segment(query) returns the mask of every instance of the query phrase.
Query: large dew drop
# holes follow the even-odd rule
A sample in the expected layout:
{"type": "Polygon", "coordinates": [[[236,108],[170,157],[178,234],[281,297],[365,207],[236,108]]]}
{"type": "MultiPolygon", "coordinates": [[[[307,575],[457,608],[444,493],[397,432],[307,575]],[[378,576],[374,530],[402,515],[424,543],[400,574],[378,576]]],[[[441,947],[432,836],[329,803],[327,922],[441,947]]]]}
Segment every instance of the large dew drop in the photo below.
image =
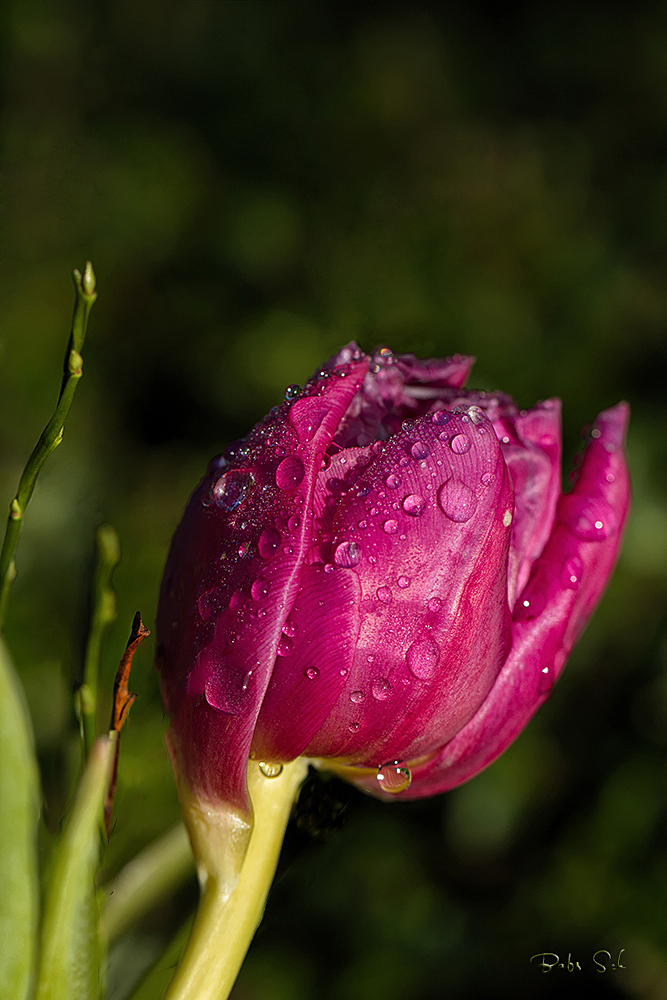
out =
{"type": "Polygon", "coordinates": [[[286,492],[291,492],[297,489],[304,477],[305,471],[302,460],[296,455],[289,455],[281,461],[276,470],[275,476],[277,486],[282,490],[286,492]]]}
{"type": "Polygon", "coordinates": [[[432,423],[436,425],[443,425],[449,422],[451,418],[451,414],[447,411],[443,409],[435,411],[432,415],[432,423]]]}
{"type": "Polygon", "coordinates": [[[342,541],[336,548],[334,552],[334,562],[339,566],[349,568],[356,566],[361,560],[362,551],[360,546],[354,541],[342,541]]]}
{"type": "Polygon", "coordinates": [[[217,710],[234,715],[238,714],[251,705],[254,684],[252,671],[234,670],[228,668],[223,671],[215,671],[208,679],[205,685],[205,696],[209,705],[217,710]]]}
{"type": "Polygon", "coordinates": [[[413,458],[417,460],[425,459],[429,454],[429,449],[423,442],[419,441],[412,445],[410,451],[413,458]]]}
{"type": "Polygon", "coordinates": [[[258,579],[253,582],[251,589],[251,595],[254,600],[260,600],[268,596],[270,589],[269,581],[258,579]]]}
{"type": "Polygon", "coordinates": [[[383,792],[390,794],[397,794],[407,789],[411,783],[412,778],[410,768],[394,763],[379,766],[376,778],[379,785],[383,792]]]}
{"type": "Polygon", "coordinates": [[[236,509],[244,500],[253,481],[252,473],[242,470],[227,470],[217,481],[213,487],[211,494],[214,502],[221,509],[228,512],[236,509]]]}
{"type": "Polygon", "coordinates": [[[387,700],[392,695],[392,688],[388,678],[377,677],[373,679],[371,686],[371,693],[374,699],[381,701],[387,700]]]}
{"type": "Polygon", "coordinates": [[[473,490],[464,483],[457,479],[451,478],[442,485],[438,493],[438,504],[445,515],[451,520],[458,523],[467,522],[473,515],[477,507],[477,501],[473,490]]]}
{"type": "Polygon", "coordinates": [[[471,447],[471,440],[466,434],[460,433],[453,437],[450,442],[450,448],[454,453],[459,455],[467,453],[471,447]]]}
{"type": "Polygon", "coordinates": [[[279,640],[276,652],[278,656],[287,656],[292,652],[293,646],[293,640],[283,633],[279,640]]]}
{"type": "Polygon", "coordinates": [[[406,660],[409,670],[417,679],[428,680],[434,676],[440,657],[439,647],[433,639],[427,638],[414,641],[406,652],[406,660]]]}
{"type": "Polygon", "coordinates": [[[420,517],[425,507],[425,502],[424,498],[416,494],[410,494],[403,499],[402,506],[406,514],[412,517],[420,517]]]}
{"type": "Polygon", "coordinates": [[[267,778],[278,778],[283,771],[283,765],[280,763],[260,761],[258,763],[259,771],[267,778]]]}
{"type": "Polygon", "coordinates": [[[271,558],[275,553],[280,545],[281,541],[281,536],[279,532],[275,527],[271,526],[264,530],[258,541],[258,549],[261,556],[265,559],[271,558]]]}

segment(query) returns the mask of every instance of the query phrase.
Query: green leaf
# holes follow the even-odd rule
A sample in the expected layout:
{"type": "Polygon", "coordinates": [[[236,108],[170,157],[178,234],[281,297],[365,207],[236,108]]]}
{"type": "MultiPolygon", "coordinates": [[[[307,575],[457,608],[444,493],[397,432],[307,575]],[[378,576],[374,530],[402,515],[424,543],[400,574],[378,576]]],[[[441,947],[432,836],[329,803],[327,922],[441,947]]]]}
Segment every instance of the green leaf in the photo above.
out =
{"type": "Polygon", "coordinates": [[[104,980],[103,957],[99,929],[100,915],[95,883],[100,855],[103,808],[115,755],[117,733],[112,733],[94,743],[74,801],[74,805],[56,847],[46,896],[37,985],[35,1000],[98,1000],[104,980]]]}
{"type": "Polygon", "coordinates": [[[5,1000],[24,1000],[29,996],[33,980],[36,951],[39,896],[37,865],[36,835],[39,812],[39,779],[35,756],[32,728],[22,689],[5,645],[0,637],[0,931],[0,980],[5,1000]]]}
{"type": "Polygon", "coordinates": [[[148,971],[131,996],[131,1000],[162,1000],[174,973],[175,968],[185,948],[191,929],[194,918],[191,914],[178,930],[162,954],[148,971]]]}

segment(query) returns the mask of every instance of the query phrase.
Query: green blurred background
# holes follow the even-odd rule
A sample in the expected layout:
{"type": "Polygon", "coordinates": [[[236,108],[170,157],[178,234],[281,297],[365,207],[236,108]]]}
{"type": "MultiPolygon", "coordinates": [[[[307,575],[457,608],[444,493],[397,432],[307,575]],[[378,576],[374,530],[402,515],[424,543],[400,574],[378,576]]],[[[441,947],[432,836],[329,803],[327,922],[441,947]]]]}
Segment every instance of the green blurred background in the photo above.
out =
{"type": "MultiPolygon", "coordinates": [[[[471,384],[508,391],[524,406],[552,394],[563,398],[566,456],[578,449],[580,428],[601,409],[625,397],[634,410],[629,443],[635,502],[617,575],[550,702],[506,756],[469,785],[432,801],[392,806],[367,799],[335,782],[314,787],[299,828],[291,828],[267,912],[233,994],[235,1000],[428,1000],[506,997],[667,997],[667,281],[667,5],[394,3],[252,0],[14,0],[1,6],[4,97],[0,299],[0,485],[6,503],[57,394],[72,302],[69,272],[92,258],[100,288],[85,351],[85,370],[62,446],[47,466],[26,519],[7,629],[33,711],[46,797],[44,856],[68,802],[78,764],[71,691],[80,675],[95,528],[109,520],[122,536],[123,560],[115,575],[120,615],[104,646],[102,719],[106,722],[115,667],[137,607],[151,626],[169,535],[210,456],[239,435],[332,352],[351,339],[426,356],[465,352],[479,357],[471,384]],[[541,973],[528,959],[543,950],[580,961],[584,971],[541,973]],[[593,951],[622,949],[627,970],[594,971],[593,951]],[[343,806],[344,825],[324,839],[311,836],[343,806]]],[[[105,878],[178,819],[150,641],[137,654],[131,686],[139,695],[123,734],[119,789],[105,878]]],[[[121,1000],[185,917],[197,895],[193,881],[117,946],[113,955],[108,997],[121,1000]]]]}

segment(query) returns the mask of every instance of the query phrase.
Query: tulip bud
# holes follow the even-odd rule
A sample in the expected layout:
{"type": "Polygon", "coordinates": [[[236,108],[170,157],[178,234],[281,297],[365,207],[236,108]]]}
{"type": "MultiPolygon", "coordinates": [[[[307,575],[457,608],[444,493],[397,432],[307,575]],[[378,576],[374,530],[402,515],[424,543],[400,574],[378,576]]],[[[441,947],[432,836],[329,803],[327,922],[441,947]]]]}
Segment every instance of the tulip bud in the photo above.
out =
{"type": "Polygon", "coordinates": [[[171,546],[160,597],[157,665],[171,725],[169,742],[181,792],[203,804],[227,803],[243,817],[249,814],[246,772],[251,759],[268,779],[294,758],[304,757],[334,769],[373,795],[417,798],[452,788],[488,765],[513,741],[549,693],[611,574],[630,497],[623,445],[628,409],[624,403],[602,413],[594,424],[573,491],[560,495],[560,403],[551,399],[523,412],[504,394],[463,391],[472,358],[424,361],[383,350],[369,357],[351,343],[301,390],[297,388],[241,441],[212,463],[189,503],[171,546]]]}

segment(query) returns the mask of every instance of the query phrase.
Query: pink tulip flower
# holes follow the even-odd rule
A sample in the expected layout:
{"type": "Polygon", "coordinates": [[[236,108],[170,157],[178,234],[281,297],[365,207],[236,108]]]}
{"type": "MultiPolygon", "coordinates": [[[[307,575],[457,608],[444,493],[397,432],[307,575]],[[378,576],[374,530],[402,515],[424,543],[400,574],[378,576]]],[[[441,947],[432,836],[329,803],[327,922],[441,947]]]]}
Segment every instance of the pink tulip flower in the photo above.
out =
{"type": "Polygon", "coordinates": [[[470,779],[508,747],[548,696],[573,645],[594,610],[613,569],[629,501],[629,482],[623,447],[629,409],[624,402],[600,414],[593,426],[571,492],[561,493],[560,402],[554,398],[520,411],[507,395],[463,390],[473,360],[466,357],[424,361],[383,350],[369,357],[351,343],[302,389],[288,388],[287,399],[221,458],[214,460],[189,503],[173,541],[163,581],[158,616],[158,670],[171,723],[170,746],[177,774],[201,801],[225,801],[248,810],[246,774],[249,757],[269,776],[299,755],[336,770],[369,793],[406,799],[433,795],[470,779]]]}

